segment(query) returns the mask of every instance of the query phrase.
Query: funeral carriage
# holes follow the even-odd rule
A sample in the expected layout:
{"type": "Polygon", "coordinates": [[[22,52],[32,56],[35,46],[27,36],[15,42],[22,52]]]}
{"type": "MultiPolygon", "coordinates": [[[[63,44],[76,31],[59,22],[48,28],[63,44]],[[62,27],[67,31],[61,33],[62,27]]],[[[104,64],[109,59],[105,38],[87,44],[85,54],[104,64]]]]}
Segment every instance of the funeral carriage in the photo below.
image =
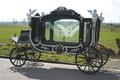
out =
{"type": "MultiPolygon", "coordinates": [[[[20,40],[20,43],[21,41],[25,42],[27,39],[27,43],[21,43],[23,45],[20,47],[14,48],[10,53],[10,60],[12,64],[18,67],[19,67],[25,64],[26,60],[29,59],[27,52],[27,51],[32,49],[34,51],[34,50],[41,53],[38,53],[38,54],[50,52],[58,54],[70,54],[75,55],[75,62],[79,70],[83,71],[82,72],[91,74],[96,72],[99,71],[100,68],[107,63],[109,55],[108,57],[108,54],[107,49],[103,46],[99,44],[98,45],[99,40],[99,36],[100,30],[101,20],[99,16],[93,16],[93,18],[85,18],[73,10],[69,9],[67,9],[64,7],[59,7],[53,11],[49,14],[48,14],[41,16],[37,13],[33,17],[29,16],[30,20],[30,22],[29,24],[31,28],[31,30],[27,30],[24,32],[23,30],[23,34],[25,33],[28,35],[24,36],[23,41],[19,36],[20,40]]],[[[32,59],[39,59],[40,55],[37,55],[37,57],[32,59]]],[[[33,51],[34,55],[32,56],[34,56],[37,54],[35,53],[33,51]]],[[[96,12],[94,9],[93,14],[96,12]]]]}

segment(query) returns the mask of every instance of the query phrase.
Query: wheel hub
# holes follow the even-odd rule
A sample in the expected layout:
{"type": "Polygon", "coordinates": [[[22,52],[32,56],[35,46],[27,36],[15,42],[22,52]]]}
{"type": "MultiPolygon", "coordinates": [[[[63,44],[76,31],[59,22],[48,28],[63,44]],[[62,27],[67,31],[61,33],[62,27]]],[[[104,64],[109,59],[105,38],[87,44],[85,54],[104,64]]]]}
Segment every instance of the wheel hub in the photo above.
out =
{"type": "Polygon", "coordinates": [[[86,60],[89,65],[91,63],[93,58],[91,57],[87,57],[86,60]]]}

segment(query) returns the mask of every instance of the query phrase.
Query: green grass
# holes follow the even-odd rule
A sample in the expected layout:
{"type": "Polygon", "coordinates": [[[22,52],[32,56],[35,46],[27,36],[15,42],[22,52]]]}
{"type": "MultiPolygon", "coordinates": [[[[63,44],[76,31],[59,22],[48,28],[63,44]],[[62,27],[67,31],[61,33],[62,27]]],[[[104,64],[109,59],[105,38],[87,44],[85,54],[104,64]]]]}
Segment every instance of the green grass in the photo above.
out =
{"type": "Polygon", "coordinates": [[[120,38],[120,32],[101,32],[100,37],[100,41],[99,41],[101,45],[102,43],[105,47],[109,48],[112,48],[114,50],[118,50],[118,48],[116,44],[116,39],[119,38],[120,38]]]}
{"type": "MultiPolygon", "coordinates": [[[[18,37],[21,30],[22,29],[30,28],[28,26],[24,26],[12,25],[0,25],[0,55],[3,55],[8,56],[10,52],[10,50],[13,48],[8,44],[11,44],[11,40],[9,38],[15,34],[16,34],[18,37]],[[2,44],[4,45],[1,45],[2,44]]],[[[120,38],[120,31],[118,32],[110,32],[106,30],[108,29],[102,29],[100,35],[100,39],[99,43],[103,45],[108,48],[110,48],[116,51],[118,50],[115,39],[120,38]]],[[[74,56],[64,54],[60,55],[62,54],[59,55],[59,54],[54,55],[56,54],[46,54],[42,53],[42,55],[41,59],[46,60],[56,61],[65,62],[70,62],[74,63],[74,56]]],[[[68,41],[74,40],[73,41],[77,39],[76,37],[75,39],[75,35],[71,40],[68,41]]],[[[65,40],[69,39],[70,38],[65,38],[65,40]]],[[[63,41],[62,40],[62,37],[61,39],[58,40],[63,41]]],[[[46,34],[47,37],[49,34],[46,34]]],[[[78,34],[77,31],[76,34],[78,34]]],[[[119,27],[118,29],[120,29],[119,27]]],[[[54,37],[56,37],[55,35],[54,37]]],[[[55,39],[57,40],[59,39],[55,39]]]]}
{"type": "Polygon", "coordinates": [[[8,43],[9,41],[9,39],[12,35],[13,37],[15,33],[17,35],[15,36],[19,36],[20,30],[28,27],[24,26],[20,26],[14,25],[0,25],[0,43],[8,43]]]}

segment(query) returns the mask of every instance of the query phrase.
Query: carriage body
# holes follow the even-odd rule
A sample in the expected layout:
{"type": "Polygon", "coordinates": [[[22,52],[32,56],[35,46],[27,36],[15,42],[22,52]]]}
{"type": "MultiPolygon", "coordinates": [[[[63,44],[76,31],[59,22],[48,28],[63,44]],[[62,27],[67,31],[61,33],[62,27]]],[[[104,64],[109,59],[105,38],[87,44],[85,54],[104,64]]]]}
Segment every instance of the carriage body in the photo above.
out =
{"type": "Polygon", "coordinates": [[[57,9],[51,12],[50,14],[42,16],[43,17],[32,17],[31,28],[31,37],[30,35],[31,42],[36,50],[48,52],[65,53],[77,53],[83,51],[83,50],[85,46],[89,46],[91,42],[91,38],[92,34],[91,32],[92,28],[92,18],[85,18],[83,17],[79,14],[73,10],[69,10],[65,8],[59,9],[61,8],[57,8],[57,9]]]}

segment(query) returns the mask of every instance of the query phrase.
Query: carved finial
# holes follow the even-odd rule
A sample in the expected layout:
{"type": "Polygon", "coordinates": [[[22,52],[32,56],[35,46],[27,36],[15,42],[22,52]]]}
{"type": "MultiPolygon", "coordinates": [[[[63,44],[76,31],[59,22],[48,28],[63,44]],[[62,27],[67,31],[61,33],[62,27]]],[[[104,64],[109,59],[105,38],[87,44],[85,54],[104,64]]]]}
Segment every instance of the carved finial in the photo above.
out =
{"type": "Polygon", "coordinates": [[[29,13],[28,11],[27,16],[28,22],[31,22],[31,18],[33,14],[37,11],[36,9],[34,10],[29,9],[29,13]]]}
{"type": "Polygon", "coordinates": [[[68,10],[66,8],[61,6],[62,7],[58,7],[57,10],[59,11],[63,11],[68,10]]]}
{"type": "Polygon", "coordinates": [[[88,10],[88,11],[92,16],[92,21],[94,28],[97,20],[98,17],[99,19],[97,12],[97,10],[95,8],[92,12],[92,10],[88,10]]]}
{"type": "Polygon", "coordinates": [[[103,14],[102,12],[101,12],[99,17],[101,21],[102,23],[104,19],[103,14]]]}

